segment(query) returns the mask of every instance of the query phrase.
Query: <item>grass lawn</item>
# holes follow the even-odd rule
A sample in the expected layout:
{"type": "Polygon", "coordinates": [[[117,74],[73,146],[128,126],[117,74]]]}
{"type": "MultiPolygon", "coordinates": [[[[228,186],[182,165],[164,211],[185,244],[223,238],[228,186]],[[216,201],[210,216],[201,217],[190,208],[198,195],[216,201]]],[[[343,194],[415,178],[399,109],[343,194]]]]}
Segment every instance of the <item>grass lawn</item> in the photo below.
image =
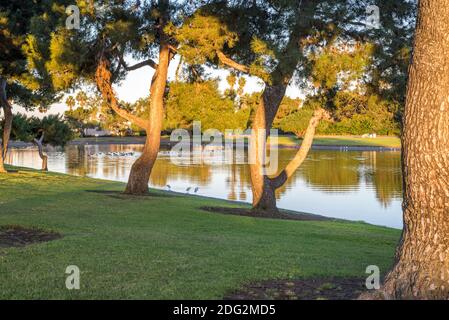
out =
{"type": "MultiPolygon", "coordinates": [[[[356,136],[316,136],[314,140],[313,145],[320,146],[356,146],[381,147],[396,148],[400,148],[401,146],[400,138],[392,136],[380,136],[376,138],[364,138],[356,136]]],[[[292,136],[279,136],[278,141],[279,145],[289,146],[293,146],[298,145],[299,141],[298,137],[292,136]]]]}
{"type": "MultiPolygon", "coordinates": [[[[313,145],[330,146],[358,146],[379,147],[400,148],[401,144],[399,137],[389,136],[380,136],[376,138],[363,138],[356,136],[316,136],[313,145]]],[[[145,137],[88,137],[86,138],[79,138],[75,140],[75,142],[90,143],[145,143],[145,137]]],[[[298,145],[299,139],[293,135],[288,136],[279,136],[278,141],[279,145],[290,147],[298,145]]],[[[168,136],[163,136],[162,141],[167,141],[171,138],[168,136]]]]}
{"type": "Polygon", "coordinates": [[[157,191],[158,197],[126,197],[113,191],[123,190],[124,185],[120,183],[28,170],[0,176],[0,225],[18,225],[56,231],[64,235],[62,239],[18,248],[0,248],[0,299],[20,298],[59,299],[109,298],[182,299],[218,299],[247,283],[260,280],[339,276],[364,277],[367,265],[378,265],[383,273],[390,267],[400,231],[358,223],[329,221],[313,222],[273,220],[215,214],[199,210],[200,206],[232,206],[230,202],[191,196],[183,196],[157,191]],[[70,291],[65,288],[66,268],[70,265],[77,265],[81,271],[81,290],[70,291]]]}

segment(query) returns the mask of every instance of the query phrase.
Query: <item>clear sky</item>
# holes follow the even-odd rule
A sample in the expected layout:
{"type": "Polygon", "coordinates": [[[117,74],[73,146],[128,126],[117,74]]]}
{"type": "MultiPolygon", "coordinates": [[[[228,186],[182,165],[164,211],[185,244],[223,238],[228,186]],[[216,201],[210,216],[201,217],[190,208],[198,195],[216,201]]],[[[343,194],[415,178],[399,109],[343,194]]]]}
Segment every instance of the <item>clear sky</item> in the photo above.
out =
{"type": "MultiPolygon", "coordinates": [[[[147,66],[131,72],[130,72],[124,80],[119,84],[114,86],[119,99],[131,103],[141,98],[148,96],[151,81],[154,71],[151,67],[147,66]]],[[[256,91],[261,91],[263,88],[263,83],[254,77],[246,77],[246,81],[245,92],[250,93],[256,91]]],[[[207,72],[211,74],[214,77],[220,77],[220,90],[224,91],[228,86],[226,79],[229,72],[223,69],[219,70],[208,69],[207,72]]],[[[61,102],[53,105],[51,107],[47,113],[50,114],[64,113],[68,108],[65,104],[65,96],[61,102]]],[[[179,58],[175,58],[170,65],[169,74],[169,80],[173,80],[175,76],[175,71],[179,62],[179,58]]],[[[290,86],[287,91],[287,95],[291,97],[302,97],[301,91],[293,86],[290,86]]],[[[14,113],[20,112],[22,113],[26,113],[24,109],[18,106],[14,106],[14,113]]],[[[37,111],[27,113],[30,115],[35,115],[41,117],[45,115],[37,111]]],[[[135,63],[136,61],[129,60],[130,65],[135,63]]]]}

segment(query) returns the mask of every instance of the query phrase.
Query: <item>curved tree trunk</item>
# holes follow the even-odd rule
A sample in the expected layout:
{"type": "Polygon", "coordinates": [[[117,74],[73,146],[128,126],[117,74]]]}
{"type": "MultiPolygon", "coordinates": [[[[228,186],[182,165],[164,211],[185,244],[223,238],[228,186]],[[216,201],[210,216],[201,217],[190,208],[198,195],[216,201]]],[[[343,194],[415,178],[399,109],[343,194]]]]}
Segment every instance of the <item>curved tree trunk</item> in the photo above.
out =
{"type": "Polygon", "coordinates": [[[0,77],[0,101],[3,108],[4,114],[3,130],[2,139],[2,159],[4,160],[6,157],[8,146],[9,141],[12,128],[12,123],[13,119],[12,108],[7,98],[6,89],[7,82],[6,79],[0,77]]]}
{"type": "Polygon", "coordinates": [[[1,145],[0,147],[0,153],[1,151],[0,156],[0,174],[5,173],[7,173],[6,168],[5,170],[3,157],[2,155],[3,153],[2,150],[3,152],[1,145]]]}
{"type": "Polygon", "coordinates": [[[380,292],[386,299],[449,299],[449,58],[449,4],[447,0],[421,0],[419,4],[419,15],[414,47],[413,60],[409,70],[409,81],[407,91],[402,142],[403,148],[404,203],[403,201],[404,227],[401,241],[396,256],[396,262],[392,271],[387,275],[385,283],[380,292]]]}
{"type": "Polygon", "coordinates": [[[166,88],[166,84],[168,76],[168,69],[171,58],[170,50],[168,45],[162,43],[160,50],[158,67],[153,77],[151,88],[150,107],[150,120],[149,125],[146,131],[147,136],[142,155],[132,166],[125,193],[130,194],[143,194],[148,193],[148,187],[150,175],[159,151],[164,109],[164,97],[166,88]]]}
{"type": "Polygon", "coordinates": [[[44,135],[43,133],[39,139],[34,139],[33,142],[37,145],[40,158],[42,159],[42,171],[48,171],[48,157],[43,151],[43,143],[44,135]]]}
{"type": "Polygon", "coordinates": [[[272,124],[286,91],[286,85],[266,85],[255,114],[253,122],[250,144],[249,157],[250,155],[250,172],[252,192],[253,198],[252,202],[253,210],[273,211],[277,211],[276,202],[274,191],[269,179],[264,172],[264,167],[266,155],[266,146],[272,124]]]}
{"type": "Polygon", "coordinates": [[[283,186],[287,181],[301,165],[307,157],[307,155],[311,148],[313,141],[316,129],[322,119],[328,115],[324,109],[321,108],[316,110],[310,120],[301,145],[295,156],[278,176],[271,178],[265,175],[263,176],[261,192],[257,203],[253,205],[253,209],[257,211],[259,210],[270,211],[277,211],[275,192],[279,188],[283,186]]]}
{"type": "Polygon", "coordinates": [[[105,100],[109,102],[111,107],[117,114],[145,130],[147,135],[145,145],[142,154],[135,162],[132,166],[126,188],[124,193],[136,195],[143,195],[148,193],[149,189],[149,181],[150,175],[159,151],[164,108],[164,98],[168,76],[168,70],[170,62],[173,56],[167,37],[163,30],[169,18],[169,0],[159,0],[159,8],[162,13],[160,18],[159,33],[160,40],[159,59],[158,64],[154,63],[151,59],[138,64],[132,67],[126,67],[122,57],[121,64],[129,71],[134,70],[143,66],[149,65],[155,69],[151,84],[150,93],[149,119],[144,119],[129,112],[121,108],[112,87],[112,81],[113,77],[110,68],[110,62],[103,51],[100,55],[96,72],[96,82],[99,90],[105,100]]]}

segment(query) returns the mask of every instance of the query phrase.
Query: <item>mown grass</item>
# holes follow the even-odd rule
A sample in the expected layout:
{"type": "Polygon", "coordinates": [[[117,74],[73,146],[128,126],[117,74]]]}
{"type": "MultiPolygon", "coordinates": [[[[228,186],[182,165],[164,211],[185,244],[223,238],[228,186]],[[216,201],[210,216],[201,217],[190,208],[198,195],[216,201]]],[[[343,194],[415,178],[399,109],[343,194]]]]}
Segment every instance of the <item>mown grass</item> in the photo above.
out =
{"type": "MultiPolygon", "coordinates": [[[[319,146],[344,146],[377,147],[400,148],[401,144],[400,139],[394,136],[380,136],[376,138],[364,138],[356,136],[317,136],[314,140],[313,144],[319,146]]],[[[86,138],[80,138],[75,140],[75,143],[88,143],[92,144],[99,143],[105,144],[106,143],[132,143],[143,144],[145,141],[145,137],[88,137],[86,138]]],[[[288,147],[297,146],[301,141],[294,135],[278,136],[278,145],[288,147]]],[[[171,137],[167,136],[163,136],[161,141],[169,141],[171,137]]]]}
{"type": "Polygon", "coordinates": [[[236,206],[228,202],[200,197],[176,195],[154,190],[155,197],[128,197],[118,193],[125,187],[120,183],[21,169],[19,172],[0,176],[0,225],[18,225],[56,231],[63,234],[63,239],[17,248],[0,248],[0,299],[114,299],[118,298],[159,299],[218,299],[247,283],[260,280],[334,276],[341,277],[364,276],[367,265],[378,265],[383,272],[391,266],[395,246],[399,237],[399,231],[360,223],[330,221],[312,222],[272,220],[215,214],[199,210],[201,206],[236,206]],[[81,289],[69,291],[65,288],[66,268],[70,265],[77,265],[81,271],[81,289]]]}
{"type": "MultiPolygon", "coordinates": [[[[365,138],[354,136],[316,136],[314,139],[313,145],[318,146],[343,146],[374,147],[401,148],[401,143],[400,138],[392,136],[381,136],[374,138],[365,138]]],[[[282,146],[294,146],[299,145],[300,141],[297,137],[293,136],[278,136],[278,144],[282,146]]]]}

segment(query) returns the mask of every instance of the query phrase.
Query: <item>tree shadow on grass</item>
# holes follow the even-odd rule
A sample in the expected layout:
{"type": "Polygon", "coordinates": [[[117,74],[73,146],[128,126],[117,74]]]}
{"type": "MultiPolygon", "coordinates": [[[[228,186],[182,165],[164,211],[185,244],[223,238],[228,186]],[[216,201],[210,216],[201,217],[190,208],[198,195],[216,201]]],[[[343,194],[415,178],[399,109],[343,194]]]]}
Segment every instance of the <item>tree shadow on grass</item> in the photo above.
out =
{"type": "Polygon", "coordinates": [[[200,208],[201,210],[213,213],[233,215],[251,217],[255,218],[276,219],[285,220],[308,221],[335,221],[335,219],[313,214],[297,212],[286,210],[279,210],[278,212],[256,211],[246,208],[224,207],[211,207],[205,206],[200,208]]]}
{"type": "Polygon", "coordinates": [[[310,278],[312,279],[289,280],[273,280],[263,281],[246,285],[240,289],[225,296],[224,300],[354,300],[358,298],[360,294],[366,291],[365,280],[358,278],[310,278]]]}
{"type": "Polygon", "coordinates": [[[121,191],[101,190],[84,190],[89,193],[100,194],[116,199],[124,200],[137,199],[142,199],[163,198],[171,198],[180,197],[178,196],[165,193],[155,192],[150,191],[148,194],[142,195],[134,195],[126,194],[121,191]]]}

